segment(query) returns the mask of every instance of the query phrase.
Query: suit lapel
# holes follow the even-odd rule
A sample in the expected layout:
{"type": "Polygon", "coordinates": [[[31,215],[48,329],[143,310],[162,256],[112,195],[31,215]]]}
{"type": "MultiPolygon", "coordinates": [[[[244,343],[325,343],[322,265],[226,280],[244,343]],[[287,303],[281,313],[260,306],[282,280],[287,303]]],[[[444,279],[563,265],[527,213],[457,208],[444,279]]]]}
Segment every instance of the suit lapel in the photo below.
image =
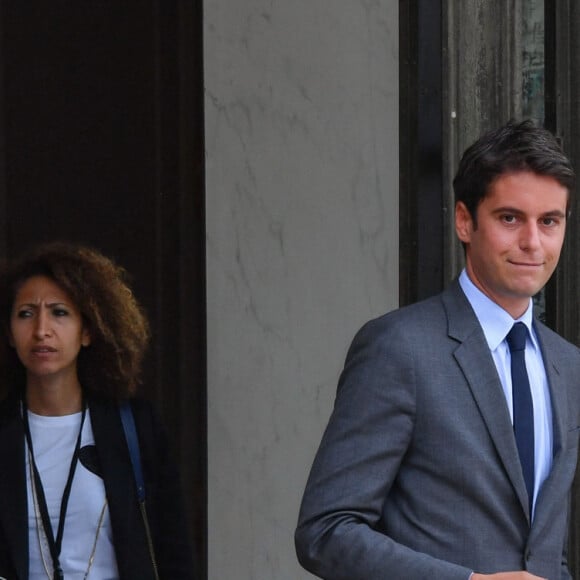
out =
{"type": "Polygon", "coordinates": [[[147,571],[148,559],[147,545],[143,530],[132,469],[119,412],[118,405],[90,400],[89,405],[94,436],[102,471],[108,500],[118,566],[121,578],[131,578],[137,575],[141,578],[149,577],[146,572],[139,572],[143,568],[147,571]]]}
{"type": "Polygon", "coordinates": [[[511,421],[500,379],[482,329],[469,303],[456,280],[449,289],[443,293],[442,297],[447,313],[449,325],[449,336],[460,343],[455,351],[454,356],[464,375],[498,455],[513,486],[523,510],[530,520],[526,488],[521,468],[511,421]]]}
{"type": "Polygon", "coordinates": [[[535,530],[541,530],[546,523],[545,518],[550,516],[550,500],[558,494],[551,493],[557,486],[561,485],[562,479],[560,475],[565,465],[564,457],[566,449],[567,433],[569,428],[567,388],[567,379],[560,369],[564,369],[566,363],[560,360],[559,354],[561,350],[551,334],[541,324],[536,324],[535,329],[539,339],[548,381],[552,411],[553,439],[553,461],[550,473],[544,482],[537,499],[534,522],[535,530]]]}
{"type": "Polygon", "coordinates": [[[11,554],[18,577],[22,579],[28,578],[28,531],[27,490],[25,460],[24,433],[20,413],[20,408],[18,398],[14,396],[3,402],[0,414],[0,465],[4,467],[0,471],[0,527],[5,531],[6,552],[11,554]]]}
{"type": "Polygon", "coordinates": [[[567,386],[560,370],[566,364],[559,360],[560,345],[554,343],[552,335],[540,324],[535,324],[535,329],[538,336],[547,377],[552,409],[553,439],[553,450],[554,460],[556,461],[565,443],[565,436],[567,431],[568,419],[567,396],[567,386]]]}

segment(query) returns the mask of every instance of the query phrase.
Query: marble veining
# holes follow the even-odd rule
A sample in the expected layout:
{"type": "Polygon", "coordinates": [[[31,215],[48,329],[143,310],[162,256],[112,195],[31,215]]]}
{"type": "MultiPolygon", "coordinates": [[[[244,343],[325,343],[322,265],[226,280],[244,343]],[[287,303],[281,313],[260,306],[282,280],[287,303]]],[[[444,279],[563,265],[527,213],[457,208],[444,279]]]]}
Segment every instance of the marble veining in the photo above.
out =
{"type": "Polygon", "coordinates": [[[214,0],[205,3],[206,151],[209,475],[209,579],[293,580],[310,577],[296,562],[292,540],[299,502],[310,464],[333,402],[337,380],[350,339],[365,320],[397,306],[398,270],[398,4],[393,0],[324,1],[214,0]]]}

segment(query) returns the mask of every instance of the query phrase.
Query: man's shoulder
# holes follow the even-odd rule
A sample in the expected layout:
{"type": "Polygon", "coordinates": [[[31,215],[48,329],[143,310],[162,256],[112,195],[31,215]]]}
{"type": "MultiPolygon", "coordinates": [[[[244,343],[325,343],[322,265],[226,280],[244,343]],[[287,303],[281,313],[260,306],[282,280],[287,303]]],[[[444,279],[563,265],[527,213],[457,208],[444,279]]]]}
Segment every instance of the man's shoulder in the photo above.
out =
{"type": "Polygon", "coordinates": [[[540,321],[535,319],[533,323],[543,349],[549,351],[552,353],[558,353],[578,359],[580,364],[580,348],[575,344],[569,341],[540,321]]]}
{"type": "Polygon", "coordinates": [[[370,321],[370,323],[387,323],[392,324],[400,321],[406,323],[416,320],[420,320],[431,317],[440,318],[447,318],[449,314],[466,315],[471,316],[473,313],[468,301],[458,283],[454,282],[449,287],[434,295],[412,303],[401,306],[378,317],[370,321]]]}
{"type": "MultiPolygon", "coordinates": [[[[440,293],[414,303],[402,306],[370,320],[362,326],[357,335],[397,335],[404,336],[412,340],[414,336],[421,336],[446,333],[449,326],[449,300],[452,304],[457,300],[461,300],[454,290],[447,289],[440,293]]],[[[465,309],[470,312],[468,304],[467,300],[458,310],[465,309]]]]}

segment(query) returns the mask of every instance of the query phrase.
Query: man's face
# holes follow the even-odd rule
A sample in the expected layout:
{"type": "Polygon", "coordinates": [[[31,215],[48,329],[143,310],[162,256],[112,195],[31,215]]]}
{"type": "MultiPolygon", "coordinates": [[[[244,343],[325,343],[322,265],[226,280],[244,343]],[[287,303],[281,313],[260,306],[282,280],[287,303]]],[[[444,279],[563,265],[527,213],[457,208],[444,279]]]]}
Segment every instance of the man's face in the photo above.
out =
{"type": "Polygon", "coordinates": [[[480,203],[477,209],[477,228],[463,202],[457,202],[455,219],[457,236],[466,246],[466,270],[473,283],[485,294],[515,318],[521,316],[528,306],[530,297],[537,293],[547,282],[557,265],[564,239],[568,196],[567,189],[552,178],[526,171],[501,175],[492,185],[487,195],[480,203]]]}

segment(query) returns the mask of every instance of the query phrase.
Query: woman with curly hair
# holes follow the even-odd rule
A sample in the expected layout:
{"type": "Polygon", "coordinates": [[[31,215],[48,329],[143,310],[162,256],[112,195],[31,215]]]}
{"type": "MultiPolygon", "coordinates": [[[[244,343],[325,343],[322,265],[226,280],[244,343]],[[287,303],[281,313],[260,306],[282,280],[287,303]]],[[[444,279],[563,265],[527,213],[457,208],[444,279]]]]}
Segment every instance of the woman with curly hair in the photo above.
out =
{"type": "Polygon", "coordinates": [[[141,365],[149,339],[149,323],[125,281],[125,271],[94,249],[63,243],[43,244],[0,271],[0,314],[5,332],[0,333],[0,532],[0,576],[12,580],[59,579],[133,580],[137,579],[188,580],[193,578],[191,556],[177,470],[169,455],[165,433],[149,404],[132,397],[138,384],[141,365]],[[147,500],[146,514],[140,501],[121,414],[122,409],[134,418],[147,500]]]}

